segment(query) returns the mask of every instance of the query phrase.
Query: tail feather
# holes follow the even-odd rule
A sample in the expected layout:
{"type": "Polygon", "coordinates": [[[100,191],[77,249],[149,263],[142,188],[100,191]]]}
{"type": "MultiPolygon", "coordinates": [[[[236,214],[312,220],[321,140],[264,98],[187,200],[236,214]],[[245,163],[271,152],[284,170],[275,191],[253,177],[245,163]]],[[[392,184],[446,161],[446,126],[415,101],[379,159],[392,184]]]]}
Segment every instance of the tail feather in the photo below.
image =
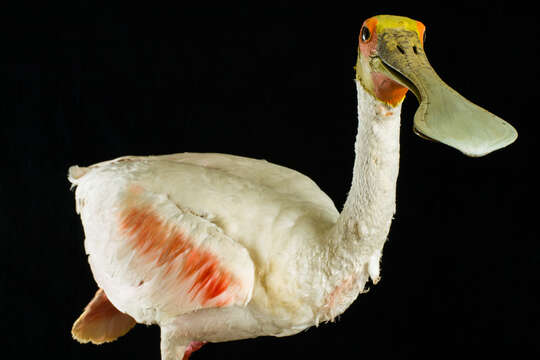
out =
{"type": "Polygon", "coordinates": [[[111,342],[124,335],[136,324],[136,321],[130,316],[121,312],[110,302],[102,289],[98,289],[94,297],[86,307],[82,315],[75,322],[72,329],[72,334],[73,338],[82,343],[90,342],[94,344],[101,344],[107,342],[111,342]]]}
{"type": "Polygon", "coordinates": [[[78,183],[78,179],[79,179],[87,173],[90,169],[86,167],[80,167],[76,165],[69,167],[68,172],[68,179],[73,185],[71,186],[76,186],[78,183]]]}

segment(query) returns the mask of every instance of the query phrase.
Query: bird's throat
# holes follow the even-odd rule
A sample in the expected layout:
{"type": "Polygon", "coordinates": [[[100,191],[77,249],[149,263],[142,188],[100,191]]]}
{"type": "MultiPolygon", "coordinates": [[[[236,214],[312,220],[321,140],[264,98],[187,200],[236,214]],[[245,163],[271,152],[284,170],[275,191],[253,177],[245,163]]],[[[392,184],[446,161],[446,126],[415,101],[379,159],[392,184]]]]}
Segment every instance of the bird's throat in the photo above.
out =
{"type": "Polygon", "coordinates": [[[355,160],[351,188],[338,222],[337,226],[341,235],[341,244],[345,247],[352,247],[348,251],[357,252],[357,255],[369,257],[375,251],[381,251],[388,234],[392,218],[395,211],[396,186],[399,164],[399,137],[401,104],[393,107],[379,100],[369,93],[360,83],[356,80],[358,96],[358,131],[355,146],[355,160]]]}
{"type": "Polygon", "coordinates": [[[375,95],[378,99],[394,107],[401,103],[403,101],[408,90],[408,88],[400,84],[381,73],[373,72],[371,76],[374,87],[375,95]]]}

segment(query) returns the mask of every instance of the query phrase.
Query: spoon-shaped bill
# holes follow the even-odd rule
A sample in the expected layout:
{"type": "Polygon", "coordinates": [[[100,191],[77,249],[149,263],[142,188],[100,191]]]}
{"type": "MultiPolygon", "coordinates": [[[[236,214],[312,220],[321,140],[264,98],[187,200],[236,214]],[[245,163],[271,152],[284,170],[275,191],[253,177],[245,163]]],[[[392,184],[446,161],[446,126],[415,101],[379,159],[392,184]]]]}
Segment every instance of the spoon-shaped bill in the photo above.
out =
{"type": "Polygon", "coordinates": [[[511,144],[517,137],[517,131],[507,122],[469,101],[443,82],[430,65],[417,36],[413,33],[404,31],[395,33],[389,31],[382,36],[378,46],[378,58],[374,59],[373,65],[379,71],[407,87],[416,95],[420,103],[414,118],[414,129],[416,133],[424,137],[446,144],[459,150],[468,156],[479,157],[511,144]]]}

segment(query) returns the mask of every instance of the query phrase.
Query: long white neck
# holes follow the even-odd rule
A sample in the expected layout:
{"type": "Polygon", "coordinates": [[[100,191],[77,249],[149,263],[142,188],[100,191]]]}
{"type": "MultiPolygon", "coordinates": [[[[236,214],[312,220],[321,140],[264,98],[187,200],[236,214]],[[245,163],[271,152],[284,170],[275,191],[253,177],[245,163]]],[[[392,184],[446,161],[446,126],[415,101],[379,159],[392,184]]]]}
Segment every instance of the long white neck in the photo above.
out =
{"type": "Polygon", "coordinates": [[[399,138],[401,105],[391,107],[379,101],[366,91],[360,83],[356,80],[358,97],[358,131],[355,146],[355,157],[352,184],[342,212],[334,228],[330,241],[337,252],[341,261],[347,262],[353,267],[368,265],[370,275],[374,281],[378,281],[379,269],[378,263],[381,255],[383,246],[388,234],[392,218],[395,211],[396,186],[399,164],[399,138]]]}
{"type": "Polygon", "coordinates": [[[366,282],[371,278],[375,284],[379,279],[379,264],[383,247],[387,237],[395,210],[396,186],[399,164],[399,137],[401,104],[395,107],[391,107],[378,100],[365,90],[358,80],[356,81],[358,98],[358,131],[355,146],[355,156],[352,185],[343,209],[335,224],[324,237],[326,241],[322,241],[325,250],[320,265],[322,276],[319,285],[322,289],[320,306],[315,322],[331,320],[343,312],[357,297],[364,289],[366,282]]]}

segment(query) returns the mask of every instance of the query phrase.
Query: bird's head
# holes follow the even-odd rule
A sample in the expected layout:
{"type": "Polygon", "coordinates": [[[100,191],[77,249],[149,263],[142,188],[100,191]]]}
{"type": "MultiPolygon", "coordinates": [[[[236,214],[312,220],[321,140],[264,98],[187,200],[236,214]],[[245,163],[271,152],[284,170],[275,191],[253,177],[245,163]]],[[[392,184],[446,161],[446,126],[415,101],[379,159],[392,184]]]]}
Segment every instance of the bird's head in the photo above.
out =
{"type": "Polygon", "coordinates": [[[430,65],[424,51],[425,26],[421,22],[400,16],[381,15],[367,19],[360,30],[356,77],[365,90],[380,101],[392,107],[400,105],[409,89],[414,93],[420,104],[414,118],[414,132],[423,137],[444,143],[457,149],[470,156],[481,156],[510,144],[517,138],[517,131],[505,121],[468,101],[442,81],[430,65]]]}

